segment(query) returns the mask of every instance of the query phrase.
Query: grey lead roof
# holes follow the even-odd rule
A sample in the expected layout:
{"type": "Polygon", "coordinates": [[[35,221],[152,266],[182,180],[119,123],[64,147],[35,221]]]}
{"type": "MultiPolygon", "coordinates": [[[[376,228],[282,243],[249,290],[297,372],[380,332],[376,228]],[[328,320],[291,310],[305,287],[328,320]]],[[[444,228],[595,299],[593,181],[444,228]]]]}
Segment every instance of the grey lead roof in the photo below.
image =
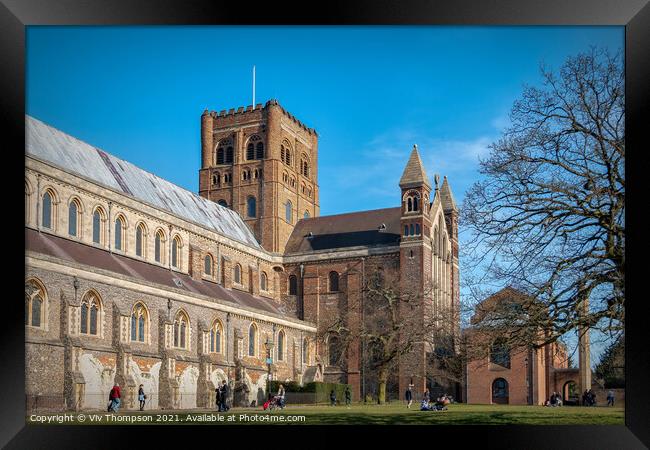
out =
{"type": "Polygon", "coordinates": [[[167,211],[177,216],[197,224],[257,249],[262,249],[251,231],[235,211],[221,206],[140,168],[77,139],[26,114],[26,128],[25,132],[26,154],[50,163],[64,170],[81,176],[167,211]]]}

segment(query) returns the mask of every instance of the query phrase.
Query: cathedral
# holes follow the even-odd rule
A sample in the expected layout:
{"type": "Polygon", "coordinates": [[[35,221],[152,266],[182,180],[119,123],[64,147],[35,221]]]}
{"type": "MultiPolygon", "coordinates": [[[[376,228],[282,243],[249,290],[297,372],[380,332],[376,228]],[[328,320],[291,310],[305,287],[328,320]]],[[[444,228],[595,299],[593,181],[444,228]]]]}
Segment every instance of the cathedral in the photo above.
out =
{"type": "MultiPolygon", "coordinates": [[[[386,274],[399,292],[417,292],[424,301],[403,314],[417,326],[427,326],[421,318],[435,310],[438,326],[453,338],[459,336],[458,210],[447,178],[429,179],[417,149],[414,145],[395,191],[395,207],[320,217],[318,170],[318,134],[283,108],[275,99],[266,103],[220,111],[205,111],[200,118],[201,152],[198,194],[184,189],[26,115],[25,202],[25,319],[26,403],[27,411],[105,409],[110,388],[117,382],[122,388],[125,409],[136,409],[138,386],[143,385],[151,409],[214,408],[214,387],[224,381],[230,385],[235,406],[259,405],[265,398],[269,380],[306,382],[321,381],[351,384],[354,402],[376,394],[377,381],[361,338],[345,344],[330,325],[338,320],[351,329],[365,327],[363,307],[368,280],[376,273],[386,274]]],[[[435,388],[455,389],[430,372],[436,345],[421,339],[399,358],[388,384],[393,399],[412,385],[416,393],[435,388]]]]}

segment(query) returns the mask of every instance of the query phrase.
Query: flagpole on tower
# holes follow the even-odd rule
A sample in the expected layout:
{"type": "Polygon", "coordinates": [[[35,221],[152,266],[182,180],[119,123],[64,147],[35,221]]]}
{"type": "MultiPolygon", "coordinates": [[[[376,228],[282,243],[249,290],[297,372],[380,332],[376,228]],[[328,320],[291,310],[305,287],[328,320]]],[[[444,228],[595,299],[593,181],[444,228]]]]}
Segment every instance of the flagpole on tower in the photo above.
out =
{"type": "Polygon", "coordinates": [[[253,108],[255,108],[255,64],[253,67],[253,90],[252,92],[253,96],[252,100],[253,108]]]}

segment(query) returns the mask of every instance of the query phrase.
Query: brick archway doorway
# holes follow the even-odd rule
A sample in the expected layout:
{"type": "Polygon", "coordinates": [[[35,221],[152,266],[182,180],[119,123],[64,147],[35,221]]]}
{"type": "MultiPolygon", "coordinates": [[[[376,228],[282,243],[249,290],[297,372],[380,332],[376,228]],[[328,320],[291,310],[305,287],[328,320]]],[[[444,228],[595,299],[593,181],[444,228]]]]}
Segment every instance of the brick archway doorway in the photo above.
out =
{"type": "Polygon", "coordinates": [[[509,404],[509,389],[508,382],[502,378],[498,378],[493,381],[492,386],[492,404],[509,404]]]}

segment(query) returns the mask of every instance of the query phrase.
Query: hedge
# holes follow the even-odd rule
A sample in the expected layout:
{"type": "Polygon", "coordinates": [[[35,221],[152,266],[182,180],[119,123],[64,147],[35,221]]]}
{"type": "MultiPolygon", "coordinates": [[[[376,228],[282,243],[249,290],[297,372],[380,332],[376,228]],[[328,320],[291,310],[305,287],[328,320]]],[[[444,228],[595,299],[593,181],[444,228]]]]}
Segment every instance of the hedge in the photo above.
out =
{"type": "MultiPolygon", "coordinates": [[[[286,382],[282,383],[277,381],[272,381],[270,384],[271,393],[276,394],[279,388],[279,384],[283,384],[287,393],[307,393],[314,394],[314,403],[330,403],[330,393],[333,389],[336,395],[337,403],[345,403],[345,391],[348,386],[352,392],[351,385],[350,384],[315,382],[307,383],[302,386],[295,382],[286,382]]],[[[359,399],[352,398],[352,401],[359,401],[359,399]]]]}

